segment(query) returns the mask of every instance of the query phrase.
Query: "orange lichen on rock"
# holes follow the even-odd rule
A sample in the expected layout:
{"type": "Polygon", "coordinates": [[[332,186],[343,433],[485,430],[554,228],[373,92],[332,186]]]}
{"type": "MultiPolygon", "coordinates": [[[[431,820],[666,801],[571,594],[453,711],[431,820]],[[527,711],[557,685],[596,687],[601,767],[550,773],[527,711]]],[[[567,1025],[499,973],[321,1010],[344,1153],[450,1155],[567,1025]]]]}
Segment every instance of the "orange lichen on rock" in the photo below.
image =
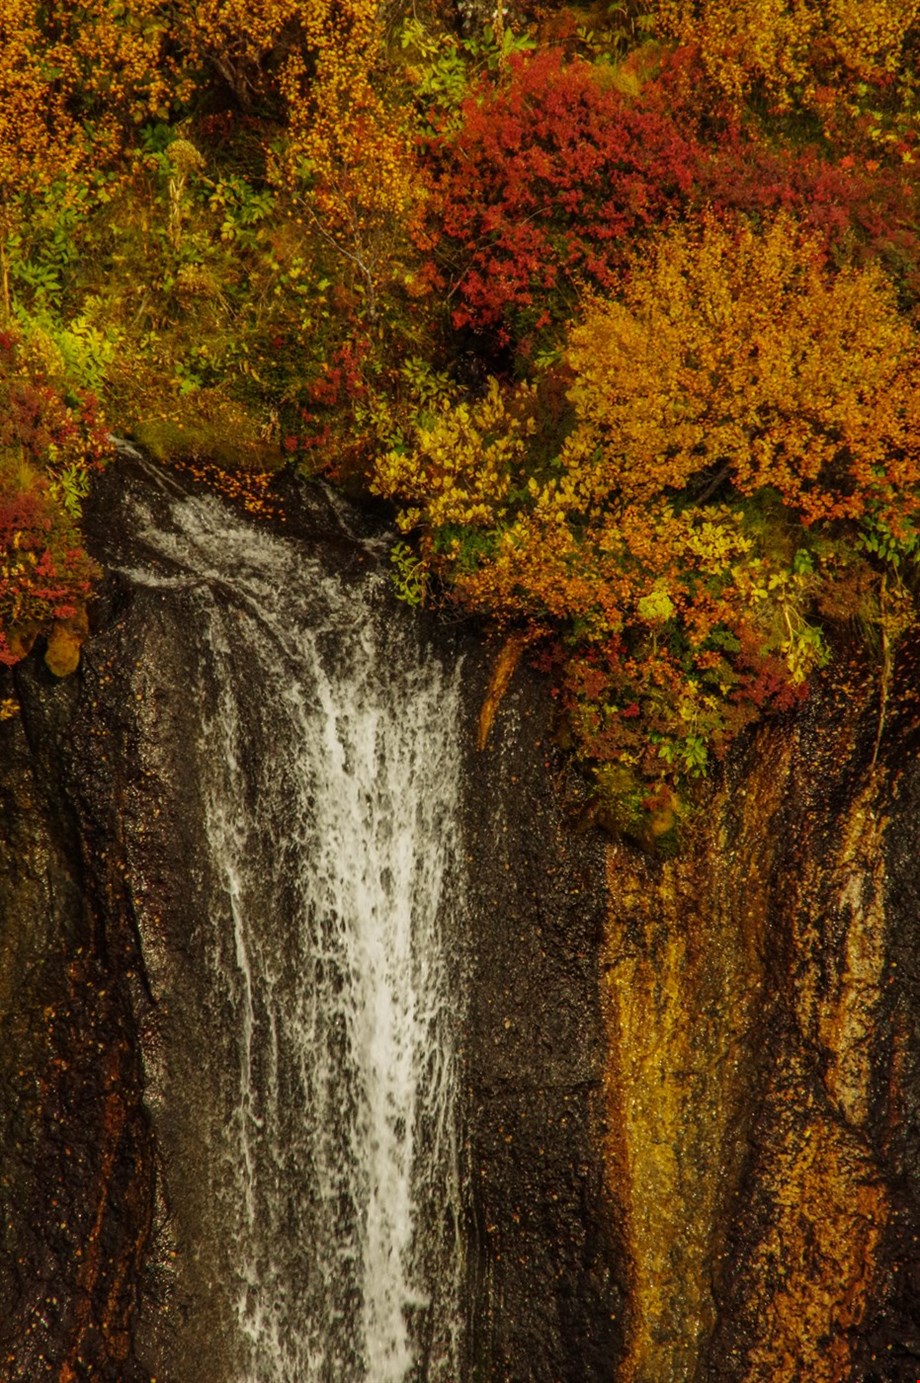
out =
{"type": "MultiPolygon", "coordinates": [[[[885,856],[883,846],[887,817],[872,806],[880,791],[876,775],[871,776],[862,794],[841,822],[840,843],[835,856],[817,866],[836,878],[831,915],[820,919],[822,932],[830,927],[841,939],[829,955],[826,947],[801,970],[801,982],[797,992],[799,1020],[807,1037],[823,1048],[827,1062],[825,1082],[829,1098],[852,1127],[863,1126],[869,1116],[873,1071],[873,1033],[877,1030],[880,1006],[883,1002],[888,941],[885,924],[885,856]]],[[[803,951],[808,952],[807,939],[803,936],[803,951]]]]}
{"type": "Polygon", "coordinates": [[[763,729],[745,757],[743,774],[709,790],[695,830],[680,857],[657,862],[620,843],[608,849],[609,914],[602,957],[601,990],[607,1032],[605,1165],[629,1260],[626,1349],[616,1383],[688,1383],[704,1375],[725,1348],[733,1351],[732,1377],[748,1383],[836,1383],[854,1376],[862,1326],[877,1302],[891,1198],[874,1141],[873,1104],[890,1056],[886,1002],[891,929],[884,860],[890,791],[884,760],[865,777],[865,721],[871,721],[872,686],[842,668],[824,684],[817,719],[763,729]]]}
{"type": "MultiPolygon", "coordinates": [[[[106,1219],[112,1215],[114,1171],[127,1117],[127,1102],[123,1086],[125,1078],[126,1052],[123,1046],[113,1046],[107,1054],[105,1072],[105,1095],[100,1133],[100,1156],[96,1187],[97,1195],[92,1221],[83,1246],[83,1255],[78,1277],[79,1290],[68,1356],[61,1366],[58,1383],[69,1383],[84,1372],[81,1354],[87,1337],[97,1327],[94,1319],[99,1281],[110,1267],[103,1244],[103,1235],[106,1219]]],[[[108,1283],[102,1328],[107,1337],[112,1335],[117,1316],[117,1303],[126,1266],[116,1267],[114,1280],[108,1283]]],[[[130,1343],[130,1338],[125,1331],[119,1362],[124,1362],[130,1343]]]]}
{"type": "Polygon", "coordinates": [[[793,1073],[793,1089],[775,1092],[769,1154],[762,1167],[761,1193],[769,1216],[764,1234],[751,1249],[744,1274],[740,1322],[755,1334],[742,1377],[745,1383],[792,1383],[804,1377],[817,1383],[837,1383],[852,1376],[855,1330],[864,1318],[874,1283],[877,1253],[891,1211],[888,1197],[870,1152],[859,1136],[795,1089],[798,1082],[793,1073]]]}
{"type": "Polygon", "coordinates": [[[507,690],[527,642],[526,634],[514,633],[506,639],[496,657],[479,717],[477,735],[477,749],[483,750],[486,745],[496,712],[507,690]]]}

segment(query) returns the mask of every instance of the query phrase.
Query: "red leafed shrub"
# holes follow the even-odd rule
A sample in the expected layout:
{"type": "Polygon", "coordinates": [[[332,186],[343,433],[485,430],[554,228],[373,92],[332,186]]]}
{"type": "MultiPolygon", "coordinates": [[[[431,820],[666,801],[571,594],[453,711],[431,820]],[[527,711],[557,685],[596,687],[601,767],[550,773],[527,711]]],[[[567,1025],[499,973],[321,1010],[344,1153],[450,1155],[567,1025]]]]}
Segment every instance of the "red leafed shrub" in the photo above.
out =
{"type": "Polygon", "coordinates": [[[482,87],[464,102],[460,132],[430,141],[431,196],[420,236],[422,244],[436,247],[440,278],[448,281],[455,302],[454,325],[497,330],[500,341],[507,342],[524,327],[537,328],[571,309],[579,278],[607,288],[622,260],[626,239],[661,224],[690,194],[700,152],[663,111],[643,108],[600,81],[597,69],[580,59],[566,64],[558,51],[513,58],[502,84],[482,87]]]}
{"type": "Polygon", "coordinates": [[[0,473],[0,665],[12,665],[26,655],[39,632],[53,634],[56,625],[60,629],[54,641],[59,655],[66,648],[77,654],[85,622],[84,606],[98,570],[81,545],[75,523],[58,504],[45,479],[20,473],[19,483],[30,483],[29,488],[16,491],[15,482],[8,473],[0,473]]]}
{"type": "Polygon", "coordinates": [[[738,129],[724,132],[699,163],[694,194],[697,201],[720,212],[739,213],[759,218],[783,211],[793,214],[831,258],[854,257],[859,263],[875,257],[882,259],[910,302],[920,298],[917,264],[920,259],[920,183],[908,168],[880,167],[877,162],[849,157],[833,162],[813,148],[797,149],[775,148],[747,137],[738,129]]]}
{"type": "Polygon", "coordinates": [[[817,147],[793,148],[767,142],[716,110],[707,127],[689,96],[696,61],[692,52],[681,49],[631,98],[611,86],[604,70],[579,59],[567,62],[558,50],[514,57],[496,85],[484,84],[464,101],[459,128],[427,142],[424,152],[430,194],[417,229],[418,244],[430,254],[428,276],[451,300],[453,325],[493,334],[501,345],[526,343],[536,330],[567,318],[584,283],[610,291],[640,236],[673,218],[705,210],[759,218],[792,213],[835,260],[882,257],[909,302],[920,299],[917,265],[920,191],[909,167],[881,167],[874,160],[833,159],[817,147]]]}
{"type": "Polygon", "coordinates": [[[315,375],[304,387],[296,414],[290,418],[289,430],[282,440],[283,449],[289,454],[311,459],[318,467],[320,463],[328,474],[341,476],[342,470],[358,459],[355,453],[354,407],[367,396],[365,373],[370,353],[370,340],[365,336],[357,334],[340,342],[317,367],[315,375]]]}

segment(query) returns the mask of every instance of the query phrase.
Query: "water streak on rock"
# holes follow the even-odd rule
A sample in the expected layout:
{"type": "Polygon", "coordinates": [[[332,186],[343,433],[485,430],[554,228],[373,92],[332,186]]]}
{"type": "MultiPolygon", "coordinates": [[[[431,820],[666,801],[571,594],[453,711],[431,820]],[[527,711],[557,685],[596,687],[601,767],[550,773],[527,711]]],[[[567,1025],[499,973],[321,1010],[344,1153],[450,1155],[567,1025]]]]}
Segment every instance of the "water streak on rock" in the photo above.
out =
{"type": "Polygon", "coordinates": [[[182,589],[194,610],[200,649],[194,683],[183,693],[201,705],[200,741],[193,752],[207,851],[189,885],[206,899],[209,959],[198,1058],[218,1091],[197,1132],[179,1136],[187,1155],[207,1157],[200,1173],[214,1185],[212,1244],[203,1247],[215,1293],[226,1298],[230,1351],[238,1383],[386,1383],[459,1377],[459,1295],[462,1272],[454,1101],[458,1004],[457,928],[459,667],[449,670],[425,646],[411,619],[394,619],[379,575],[338,575],[300,544],[236,520],[213,498],[185,496],[171,502],[166,520],[135,510],[143,560],[121,568],[135,586],[182,589]]]}

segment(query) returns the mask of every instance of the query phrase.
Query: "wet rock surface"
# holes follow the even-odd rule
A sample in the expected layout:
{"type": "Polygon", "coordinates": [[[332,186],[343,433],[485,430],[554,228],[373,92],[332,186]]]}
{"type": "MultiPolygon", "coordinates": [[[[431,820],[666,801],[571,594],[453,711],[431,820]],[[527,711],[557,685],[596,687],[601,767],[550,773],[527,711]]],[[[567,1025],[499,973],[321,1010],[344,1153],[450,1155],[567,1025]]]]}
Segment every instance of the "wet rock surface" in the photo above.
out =
{"type": "Polygon", "coordinates": [[[0,896],[2,1010],[0,1140],[3,1171],[3,1251],[0,1260],[0,1376],[13,1380],[141,1379],[131,1357],[137,1275],[150,1223],[154,1148],[142,1099],[142,1078],[134,1016],[144,1000],[141,960],[123,885],[117,826],[120,773],[109,774],[119,717],[91,731],[79,711],[85,697],[91,705],[100,674],[88,661],[81,686],[55,682],[41,664],[33,660],[15,676],[21,715],[1,725],[0,896]]]}
{"type": "MultiPolygon", "coordinates": [[[[77,677],[58,683],[35,661],[16,671],[23,716],[0,727],[7,743],[2,881],[7,947],[7,1025],[16,1031],[4,1115],[10,1202],[6,1267],[11,1280],[1,1327],[9,1378],[196,1379],[195,1357],[210,1359],[202,1377],[221,1377],[222,1322],[201,1311],[210,1267],[193,1231],[211,1212],[209,1192],[181,1130],[210,1100],[195,1052],[202,1020],[202,840],[172,826],[202,814],[187,762],[202,709],[174,695],[199,672],[194,593],[178,584],[155,589],[132,582],[133,542],[124,516],[149,482],[129,456],[105,475],[88,514],[89,544],[110,569],[77,677]],[[192,1290],[177,1285],[176,1254],[191,1263],[192,1290]]],[[[532,745],[548,729],[548,699],[538,678],[523,665],[501,706],[486,750],[475,748],[475,729],[493,654],[472,628],[432,626],[431,637],[466,662],[468,715],[465,843],[470,891],[463,910],[473,998],[462,1058],[469,1287],[466,1296],[468,1376],[481,1380],[608,1378],[620,1333],[615,1248],[599,1151],[603,1055],[594,954],[605,910],[600,839],[571,834],[547,784],[543,754],[532,745]]],[[[380,519],[283,479],[285,531],[316,547],[349,579],[361,580],[380,519]]]]}
{"type": "MultiPolygon", "coordinates": [[[[473,627],[431,625],[431,636],[448,659],[463,654],[467,709],[464,832],[468,886],[464,922],[471,997],[463,1049],[462,1161],[466,1185],[466,1375],[477,1383],[815,1381],[877,1383],[920,1374],[920,866],[920,668],[916,651],[900,650],[877,760],[878,687],[865,649],[842,655],[800,714],[759,730],[700,793],[694,832],[678,859],[662,861],[578,827],[565,807],[546,686],[523,657],[510,668],[479,749],[476,729],[500,652],[473,627]]],[[[196,732],[198,709],[163,692],[192,682],[197,665],[194,600],[180,589],[141,589],[130,580],[131,548],[119,516],[146,479],[128,459],[105,475],[88,518],[96,554],[128,572],[108,576],[77,676],[58,683],[35,656],[3,680],[20,698],[22,715],[0,725],[0,1153],[3,1159],[3,1253],[0,1259],[0,1377],[12,1380],[149,1380],[195,1383],[194,1364],[176,1354],[174,1324],[191,1306],[177,1291],[172,1254],[195,1258],[194,1223],[209,1213],[207,1186],[197,1189],[175,1128],[207,1096],[194,1060],[201,940],[200,841],[171,829],[172,812],[191,820],[199,806],[182,747],[196,732]]],[[[286,530],[323,549],[325,560],[360,581],[380,518],[283,479],[286,530]]],[[[205,1353],[214,1324],[203,1316],[194,1329],[205,1353]]]]}
{"type": "MultiPolygon", "coordinates": [[[[469,767],[467,820],[470,896],[471,1001],[466,1055],[469,1083],[469,1161],[473,1210],[471,1320],[472,1378],[479,1380],[554,1380],[586,1383],[613,1378],[622,1351],[624,1279],[621,1228],[609,1196],[599,1155],[604,1129],[604,1036],[598,999],[597,958],[606,912],[602,839],[597,832],[580,832],[553,777],[564,771],[552,743],[552,710],[545,683],[522,659],[518,664],[482,750],[474,751],[469,767]]],[[[473,675],[468,683],[474,724],[481,692],[473,675]]]]}

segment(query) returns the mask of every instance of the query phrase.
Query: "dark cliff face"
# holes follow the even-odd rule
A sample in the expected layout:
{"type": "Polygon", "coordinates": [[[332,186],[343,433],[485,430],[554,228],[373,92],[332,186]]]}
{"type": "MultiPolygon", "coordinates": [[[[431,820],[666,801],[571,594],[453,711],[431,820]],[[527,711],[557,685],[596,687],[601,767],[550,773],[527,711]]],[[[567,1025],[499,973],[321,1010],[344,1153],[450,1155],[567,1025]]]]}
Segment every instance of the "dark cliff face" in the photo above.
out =
{"type": "MultiPolygon", "coordinates": [[[[553,709],[542,678],[520,663],[497,712],[484,749],[472,749],[468,785],[472,975],[467,1060],[470,1089],[468,1153],[474,1210],[470,1331],[476,1380],[544,1380],[562,1383],[592,1383],[613,1378],[623,1347],[625,1278],[620,1219],[605,1181],[603,1164],[605,1043],[599,1003],[597,968],[606,912],[603,840],[597,832],[582,832],[564,806],[558,778],[565,773],[552,741],[553,709]]],[[[488,690],[481,675],[468,681],[472,725],[488,690]]]]}
{"type": "Polygon", "coordinates": [[[21,716],[0,726],[0,897],[2,1000],[0,1150],[3,1166],[3,1251],[0,1263],[0,1372],[10,1380],[135,1379],[132,1329],[136,1282],[151,1223],[154,1147],[142,1098],[142,1074],[135,1019],[145,1004],[143,966],[124,885],[117,828],[119,796],[131,767],[111,768],[122,708],[103,724],[91,712],[106,674],[89,657],[82,681],[57,684],[39,663],[17,670],[21,716]]]}
{"type": "MultiPolygon", "coordinates": [[[[872,761],[879,706],[864,653],[839,664],[800,715],[755,734],[700,797],[695,833],[680,858],[662,863],[580,827],[567,810],[546,687],[522,659],[496,709],[497,650],[473,628],[430,626],[443,659],[464,655],[466,936],[470,990],[462,1053],[462,1153],[467,1251],[465,1375],[510,1383],[605,1380],[890,1380],[920,1359],[920,1038],[917,1027],[920,788],[916,659],[901,652],[877,763],[872,761]],[[476,747],[482,704],[490,705],[485,746],[476,747]]],[[[213,1208],[184,1130],[214,1102],[196,1054],[202,1015],[202,840],[173,826],[200,817],[199,790],[186,768],[202,709],[178,694],[203,674],[190,592],[147,587],[110,575],[78,677],[58,684],[37,661],[15,671],[22,716],[0,725],[0,923],[3,929],[0,1143],[4,1169],[4,1252],[0,1268],[0,1377],[20,1380],[221,1378],[222,1319],[208,1313],[210,1261],[195,1233],[213,1208]]],[[[287,527],[355,582],[371,560],[325,500],[286,494],[287,527]]],[[[90,542],[111,567],[133,565],[120,514],[144,479],[128,462],[105,476],[90,513],[90,542]]],[[[350,515],[351,531],[372,532],[377,520],[350,515]]]]}
{"type": "MultiPolygon", "coordinates": [[[[204,1011],[204,843],[187,824],[201,818],[200,788],[187,768],[203,709],[181,690],[201,683],[194,594],[181,588],[151,589],[115,573],[108,578],[78,677],[59,684],[36,663],[16,671],[22,718],[3,725],[8,799],[0,874],[7,945],[7,1024],[28,1034],[7,1044],[10,1066],[2,1116],[11,1170],[6,1263],[17,1288],[6,1293],[0,1331],[12,1378],[166,1378],[182,1383],[229,1376],[220,1352],[226,1324],[208,1288],[220,1261],[197,1233],[214,1211],[188,1129],[224,1118],[197,1056],[203,1030],[213,1039],[215,1015],[204,1011]]],[[[467,1263],[465,1373],[483,1379],[607,1379],[621,1334],[615,1229],[599,1154],[604,1046],[594,964],[605,897],[600,839],[568,832],[534,743],[548,734],[550,710],[540,679],[521,668],[483,753],[474,747],[476,721],[491,669],[491,650],[473,631],[431,627],[449,662],[464,656],[467,716],[464,843],[469,890],[461,945],[471,977],[469,1021],[461,1055],[467,1263]]],[[[320,496],[301,502],[294,490],[286,496],[287,530],[317,547],[345,578],[360,581],[369,556],[320,496]]],[[[120,518],[144,477],[127,464],[105,477],[89,517],[90,542],[107,565],[130,570],[134,558],[120,518]]],[[[371,532],[377,521],[351,514],[351,531],[371,532]]],[[[252,687],[252,715],[258,720],[259,687],[252,687]]]]}

